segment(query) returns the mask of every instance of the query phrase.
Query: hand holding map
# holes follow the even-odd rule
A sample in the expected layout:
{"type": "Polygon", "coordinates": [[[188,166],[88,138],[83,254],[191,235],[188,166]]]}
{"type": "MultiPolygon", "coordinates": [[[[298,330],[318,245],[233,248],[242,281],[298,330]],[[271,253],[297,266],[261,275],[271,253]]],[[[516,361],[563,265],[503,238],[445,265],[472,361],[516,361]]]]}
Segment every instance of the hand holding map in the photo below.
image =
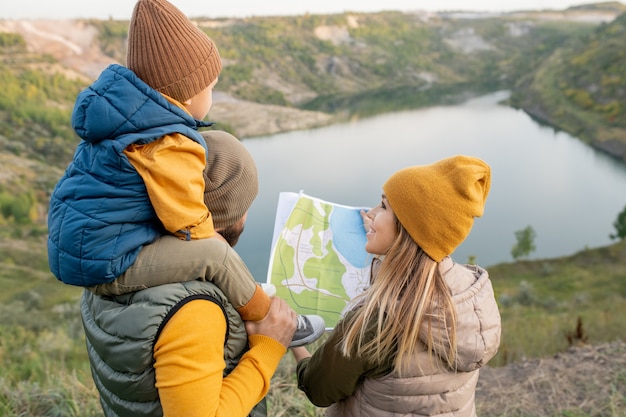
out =
{"type": "Polygon", "coordinates": [[[286,300],[294,310],[300,314],[318,314],[324,318],[328,329],[332,329],[349,306],[352,299],[369,285],[370,267],[372,256],[365,251],[366,236],[360,211],[369,209],[364,207],[353,207],[336,204],[303,194],[282,192],[279,196],[267,281],[276,287],[278,296],[286,300]]]}

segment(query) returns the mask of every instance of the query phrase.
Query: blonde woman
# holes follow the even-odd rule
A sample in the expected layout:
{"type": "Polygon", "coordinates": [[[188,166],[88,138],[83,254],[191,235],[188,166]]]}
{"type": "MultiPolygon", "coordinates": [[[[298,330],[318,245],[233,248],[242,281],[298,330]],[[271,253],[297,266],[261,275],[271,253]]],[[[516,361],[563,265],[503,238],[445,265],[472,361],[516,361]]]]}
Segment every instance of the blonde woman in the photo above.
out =
{"type": "Polygon", "coordinates": [[[488,273],[482,267],[455,263],[449,256],[470,232],[475,217],[482,216],[490,185],[490,168],[483,160],[466,156],[454,156],[429,165],[408,167],[393,174],[385,183],[380,204],[363,215],[367,236],[366,251],[378,255],[370,287],[358,298],[356,305],[335,328],[325,343],[312,355],[303,347],[292,348],[297,364],[298,386],[316,406],[328,407],[327,416],[475,416],[474,396],[480,368],[496,354],[500,341],[501,321],[488,273]]]}

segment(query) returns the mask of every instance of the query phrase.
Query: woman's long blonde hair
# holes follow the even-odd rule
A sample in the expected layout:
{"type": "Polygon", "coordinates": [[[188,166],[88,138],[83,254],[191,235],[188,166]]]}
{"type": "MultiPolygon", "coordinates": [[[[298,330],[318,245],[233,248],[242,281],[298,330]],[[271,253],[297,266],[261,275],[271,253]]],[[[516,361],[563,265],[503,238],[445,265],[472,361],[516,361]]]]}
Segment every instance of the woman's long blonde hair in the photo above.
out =
{"type": "Polygon", "coordinates": [[[343,354],[349,357],[358,357],[379,365],[393,357],[393,369],[401,374],[409,363],[412,356],[419,351],[424,351],[424,344],[432,360],[434,352],[450,368],[455,369],[456,351],[456,315],[449,291],[439,270],[438,263],[430,258],[414,241],[396,218],[396,237],[383,259],[370,287],[358,297],[356,313],[348,318],[344,327],[346,331],[340,345],[343,354]],[[438,326],[437,330],[448,333],[434,337],[431,319],[443,322],[445,326],[438,326]],[[425,324],[426,333],[419,334],[425,324]]]}

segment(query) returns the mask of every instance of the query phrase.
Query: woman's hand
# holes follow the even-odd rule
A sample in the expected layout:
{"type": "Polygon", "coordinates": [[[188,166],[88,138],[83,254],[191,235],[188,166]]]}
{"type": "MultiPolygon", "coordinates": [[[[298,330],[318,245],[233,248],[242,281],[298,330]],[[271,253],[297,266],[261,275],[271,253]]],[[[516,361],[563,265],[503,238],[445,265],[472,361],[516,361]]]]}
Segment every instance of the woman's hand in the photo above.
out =
{"type": "Polygon", "coordinates": [[[366,233],[369,232],[370,228],[370,225],[372,221],[372,218],[368,215],[368,211],[362,209],[360,212],[363,222],[364,228],[366,233]]]}
{"type": "Polygon", "coordinates": [[[311,357],[311,355],[305,347],[301,346],[299,347],[295,347],[290,349],[292,352],[296,361],[296,362],[300,362],[301,360],[306,358],[311,357]]]}

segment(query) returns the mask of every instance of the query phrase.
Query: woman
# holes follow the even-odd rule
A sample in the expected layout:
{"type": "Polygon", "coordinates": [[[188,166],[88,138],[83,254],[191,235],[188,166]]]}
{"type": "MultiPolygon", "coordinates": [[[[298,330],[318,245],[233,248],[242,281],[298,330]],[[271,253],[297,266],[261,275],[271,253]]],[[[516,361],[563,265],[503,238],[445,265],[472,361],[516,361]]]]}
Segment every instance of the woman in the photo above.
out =
{"type": "Polygon", "coordinates": [[[481,217],[490,187],[490,167],[478,158],[455,155],[430,165],[408,167],[393,174],[384,184],[381,203],[363,216],[368,235],[365,250],[378,256],[371,285],[356,301],[356,307],[340,321],[324,344],[311,356],[305,348],[292,348],[297,363],[298,386],[316,406],[328,407],[327,416],[424,416],[428,415],[475,416],[474,396],[480,367],[496,354],[500,339],[501,324],[498,308],[487,272],[479,266],[457,264],[449,256],[470,232],[475,217],[481,217]]]}

